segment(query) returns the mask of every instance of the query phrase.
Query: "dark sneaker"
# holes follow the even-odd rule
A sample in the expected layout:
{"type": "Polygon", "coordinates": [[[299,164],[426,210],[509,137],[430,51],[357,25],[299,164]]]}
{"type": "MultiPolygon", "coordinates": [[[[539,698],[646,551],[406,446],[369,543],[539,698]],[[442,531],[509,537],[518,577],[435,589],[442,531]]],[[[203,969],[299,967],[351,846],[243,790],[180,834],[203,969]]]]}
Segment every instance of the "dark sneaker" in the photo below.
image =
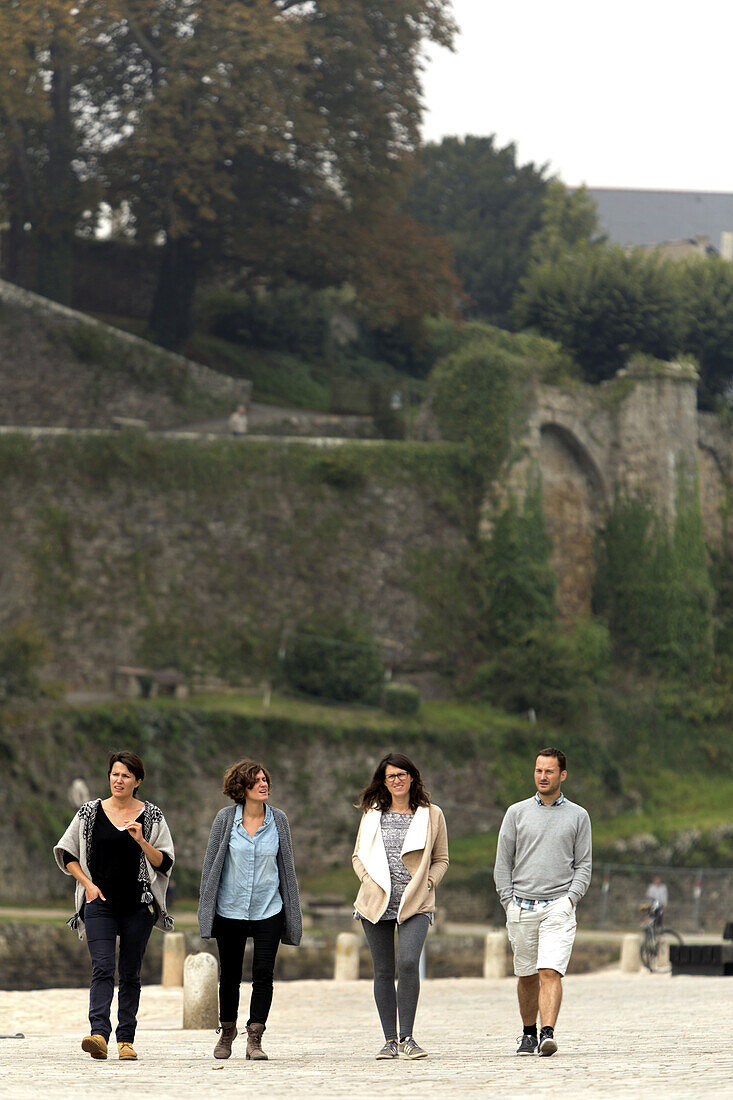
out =
{"type": "Polygon", "coordinates": [[[557,1051],[558,1047],[557,1043],[551,1030],[543,1028],[540,1032],[538,1054],[544,1056],[551,1056],[557,1051]]]}
{"type": "Polygon", "coordinates": [[[397,1040],[388,1040],[376,1055],[376,1060],[381,1060],[394,1059],[398,1057],[398,1044],[397,1040]]]}
{"type": "Polygon", "coordinates": [[[407,1058],[414,1059],[418,1059],[427,1057],[428,1053],[418,1045],[411,1036],[399,1042],[399,1049],[407,1058]]]}
{"type": "Polygon", "coordinates": [[[538,1040],[536,1036],[531,1034],[523,1034],[520,1040],[518,1040],[520,1045],[517,1050],[517,1055],[534,1055],[538,1046],[538,1040]]]}

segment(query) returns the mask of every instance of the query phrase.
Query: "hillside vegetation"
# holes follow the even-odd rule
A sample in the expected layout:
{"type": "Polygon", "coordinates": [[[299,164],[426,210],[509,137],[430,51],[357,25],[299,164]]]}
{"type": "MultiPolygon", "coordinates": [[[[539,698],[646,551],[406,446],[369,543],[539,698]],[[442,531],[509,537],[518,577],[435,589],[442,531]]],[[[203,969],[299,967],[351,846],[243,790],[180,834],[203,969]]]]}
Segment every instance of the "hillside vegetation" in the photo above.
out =
{"type": "Polygon", "coordinates": [[[171,823],[177,847],[176,881],[183,896],[195,896],[209,825],[223,798],[220,793],[221,773],[232,760],[246,754],[264,761],[273,773],[273,804],[285,807],[291,819],[304,889],[309,895],[334,894],[347,899],[353,890],[350,855],[359,816],[353,805],[380,755],[392,749],[405,751],[419,761],[433,798],[444,808],[450,827],[452,866],[440,899],[450,913],[487,918],[495,907],[490,875],[498,826],[506,804],[531,794],[533,754],[547,742],[560,743],[569,754],[568,795],[588,807],[593,819],[595,862],[728,866],[733,863],[733,831],[728,823],[733,786],[727,710],[702,721],[688,712],[689,698],[664,699],[640,682],[632,699],[626,684],[609,689],[609,719],[572,731],[530,724],[488,706],[451,703],[424,704],[416,719],[394,719],[377,710],[331,707],[276,697],[268,708],[258,696],[206,696],[183,705],[170,702],[2,710],[0,750],[8,783],[7,811],[0,826],[0,842],[17,853],[13,875],[3,890],[5,900],[25,901],[64,897],[65,884],[50,862],[50,848],[72,812],[67,792],[73,779],[84,778],[92,795],[104,793],[106,757],[111,749],[126,746],[142,753],[148,772],[144,795],[162,806],[171,823]]]}

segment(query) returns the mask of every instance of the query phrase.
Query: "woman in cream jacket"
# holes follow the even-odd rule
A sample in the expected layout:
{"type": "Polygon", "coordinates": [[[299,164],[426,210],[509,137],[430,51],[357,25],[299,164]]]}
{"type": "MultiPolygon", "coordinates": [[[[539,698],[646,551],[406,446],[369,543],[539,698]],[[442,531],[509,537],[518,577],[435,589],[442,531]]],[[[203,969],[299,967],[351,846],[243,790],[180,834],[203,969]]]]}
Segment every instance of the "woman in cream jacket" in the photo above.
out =
{"type": "Polygon", "coordinates": [[[404,754],[390,753],[381,760],[369,784],[362,793],[360,803],[363,813],[351,862],[361,884],[355,903],[355,914],[362,922],[374,965],[374,995],[386,1041],[376,1059],[397,1058],[400,1052],[409,1058],[423,1058],[428,1055],[415,1041],[412,1033],[419,992],[419,959],[435,909],[435,888],[449,867],[446,823],[440,808],[431,804],[416,765],[404,754]],[[395,930],[397,930],[397,966],[399,978],[395,989],[395,930]]]}

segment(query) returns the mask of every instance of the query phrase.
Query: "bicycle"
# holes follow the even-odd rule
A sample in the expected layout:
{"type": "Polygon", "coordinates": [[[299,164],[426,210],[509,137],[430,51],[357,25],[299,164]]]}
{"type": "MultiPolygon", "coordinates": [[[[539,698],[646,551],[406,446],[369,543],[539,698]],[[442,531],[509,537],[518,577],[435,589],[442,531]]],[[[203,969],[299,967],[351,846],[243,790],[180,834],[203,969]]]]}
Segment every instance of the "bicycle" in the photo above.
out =
{"type": "Polygon", "coordinates": [[[652,973],[667,973],[671,971],[670,950],[671,945],[683,945],[683,937],[676,931],[662,926],[663,910],[659,903],[653,902],[641,906],[642,910],[648,910],[648,916],[643,925],[644,936],[640,949],[640,956],[643,965],[652,973]]]}

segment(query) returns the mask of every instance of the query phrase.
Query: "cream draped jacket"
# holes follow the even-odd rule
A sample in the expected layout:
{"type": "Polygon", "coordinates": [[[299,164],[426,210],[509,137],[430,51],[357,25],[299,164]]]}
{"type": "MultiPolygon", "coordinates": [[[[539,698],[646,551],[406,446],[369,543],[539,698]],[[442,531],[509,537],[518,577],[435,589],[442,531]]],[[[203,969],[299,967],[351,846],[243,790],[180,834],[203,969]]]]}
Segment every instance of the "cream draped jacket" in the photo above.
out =
{"type": "MultiPolygon", "coordinates": [[[[441,809],[436,804],[416,809],[404,841],[401,853],[402,860],[411,877],[402,897],[396,921],[400,923],[419,913],[432,914],[435,908],[435,888],[443,877],[449,865],[446,823],[441,809]]],[[[381,830],[381,810],[369,809],[362,817],[352,858],[352,864],[361,884],[353,907],[360,916],[373,923],[378,922],[388,906],[391,890],[391,878],[381,830]]]]}

